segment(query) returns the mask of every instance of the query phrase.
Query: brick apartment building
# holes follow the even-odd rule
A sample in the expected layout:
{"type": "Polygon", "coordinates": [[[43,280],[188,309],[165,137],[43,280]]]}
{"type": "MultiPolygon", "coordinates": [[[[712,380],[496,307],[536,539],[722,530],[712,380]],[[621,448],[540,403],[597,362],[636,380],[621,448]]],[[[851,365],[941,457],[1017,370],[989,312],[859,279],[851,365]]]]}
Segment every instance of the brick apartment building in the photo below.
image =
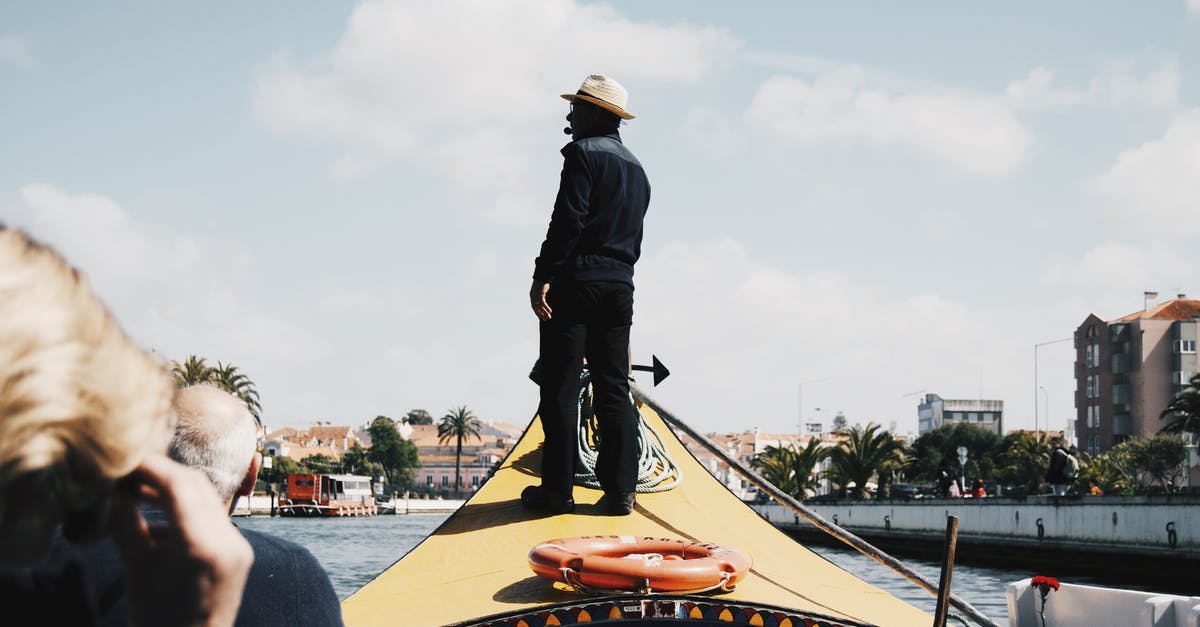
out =
{"type": "Polygon", "coordinates": [[[1156,304],[1157,293],[1146,292],[1145,309],[1107,322],[1092,313],[1074,332],[1076,389],[1075,398],[1076,413],[1075,430],[1078,447],[1092,455],[1098,454],[1131,437],[1151,437],[1164,426],[1159,416],[1174,394],[1185,387],[1189,379],[1197,370],[1197,325],[1200,320],[1200,300],[1188,299],[1183,293],[1171,300],[1156,304]]]}

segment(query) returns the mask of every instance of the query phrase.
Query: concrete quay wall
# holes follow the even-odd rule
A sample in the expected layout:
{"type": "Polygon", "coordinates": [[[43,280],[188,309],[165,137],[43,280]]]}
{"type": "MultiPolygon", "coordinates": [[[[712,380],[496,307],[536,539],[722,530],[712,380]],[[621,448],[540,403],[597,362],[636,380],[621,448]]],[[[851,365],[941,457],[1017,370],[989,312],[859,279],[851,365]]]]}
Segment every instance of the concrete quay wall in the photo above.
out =
{"type": "MultiPolygon", "coordinates": [[[[903,501],[845,501],[807,505],[821,516],[857,534],[875,537],[883,536],[940,538],[944,536],[947,515],[958,515],[960,542],[1054,547],[1136,555],[1168,555],[1193,559],[1200,558],[1200,498],[1192,497],[1034,497],[1023,499],[990,498],[976,499],[938,499],[903,501]]],[[[781,504],[755,505],[760,515],[783,529],[809,527],[807,523],[781,504]]]]}

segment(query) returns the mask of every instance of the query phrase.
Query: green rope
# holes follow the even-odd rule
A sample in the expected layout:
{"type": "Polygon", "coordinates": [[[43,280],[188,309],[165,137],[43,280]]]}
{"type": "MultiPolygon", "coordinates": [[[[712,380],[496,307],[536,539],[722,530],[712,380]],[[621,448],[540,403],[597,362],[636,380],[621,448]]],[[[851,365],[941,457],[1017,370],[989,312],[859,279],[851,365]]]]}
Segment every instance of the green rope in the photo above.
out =
{"type": "MultiPolygon", "coordinates": [[[[671,490],[682,481],[682,473],[678,466],[674,463],[661,438],[649,425],[635,405],[631,394],[630,402],[639,418],[639,430],[638,437],[639,455],[636,491],[640,493],[655,493],[671,490]]],[[[595,468],[600,443],[595,414],[591,404],[592,390],[589,371],[584,370],[581,379],[581,386],[578,401],[578,463],[574,483],[596,489],[602,489],[595,474],[595,468]]]]}

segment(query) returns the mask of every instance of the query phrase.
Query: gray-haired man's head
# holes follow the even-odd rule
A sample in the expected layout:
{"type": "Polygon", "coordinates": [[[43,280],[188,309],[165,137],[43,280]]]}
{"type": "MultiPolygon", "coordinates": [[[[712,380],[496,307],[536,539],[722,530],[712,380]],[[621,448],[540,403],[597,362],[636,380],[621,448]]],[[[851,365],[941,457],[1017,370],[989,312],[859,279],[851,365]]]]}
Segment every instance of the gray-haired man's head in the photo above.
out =
{"type": "Polygon", "coordinates": [[[244,402],[223,390],[207,385],[195,385],[178,390],[172,407],[177,419],[175,435],[170,447],[169,455],[179,462],[202,471],[210,478],[221,498],[230,503],[252,477],[250,473],[257,470],[257,427],[244,402]]]}

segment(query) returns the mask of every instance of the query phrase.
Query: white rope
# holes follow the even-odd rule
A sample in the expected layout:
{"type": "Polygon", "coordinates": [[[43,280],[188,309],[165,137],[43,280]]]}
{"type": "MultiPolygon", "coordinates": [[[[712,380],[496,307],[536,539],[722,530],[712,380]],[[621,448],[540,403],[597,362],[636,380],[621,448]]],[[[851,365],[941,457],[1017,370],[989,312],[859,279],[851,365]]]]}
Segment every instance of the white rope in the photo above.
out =
{"type": "MultiPolygon", "coordinates": [[[[682,480],[681,471],[671,458],[661,438],[648,424],[630,395],[630,403],[639,419],[638,443],[639,449],[636,491],[640,493],[654,493],[668,491],[677,486],[682,480]]],[[[599,438],[594,411],[588,411],[590,415],[585,417],[585,409],[591,409],[592,389],[589,372],[584,369],[581,379],[581,387],[578,400],[578,464],[575,476],[575,484],[596,489],[602,489],[595,473],[595,467],[598,455],[599,438]]]]}

